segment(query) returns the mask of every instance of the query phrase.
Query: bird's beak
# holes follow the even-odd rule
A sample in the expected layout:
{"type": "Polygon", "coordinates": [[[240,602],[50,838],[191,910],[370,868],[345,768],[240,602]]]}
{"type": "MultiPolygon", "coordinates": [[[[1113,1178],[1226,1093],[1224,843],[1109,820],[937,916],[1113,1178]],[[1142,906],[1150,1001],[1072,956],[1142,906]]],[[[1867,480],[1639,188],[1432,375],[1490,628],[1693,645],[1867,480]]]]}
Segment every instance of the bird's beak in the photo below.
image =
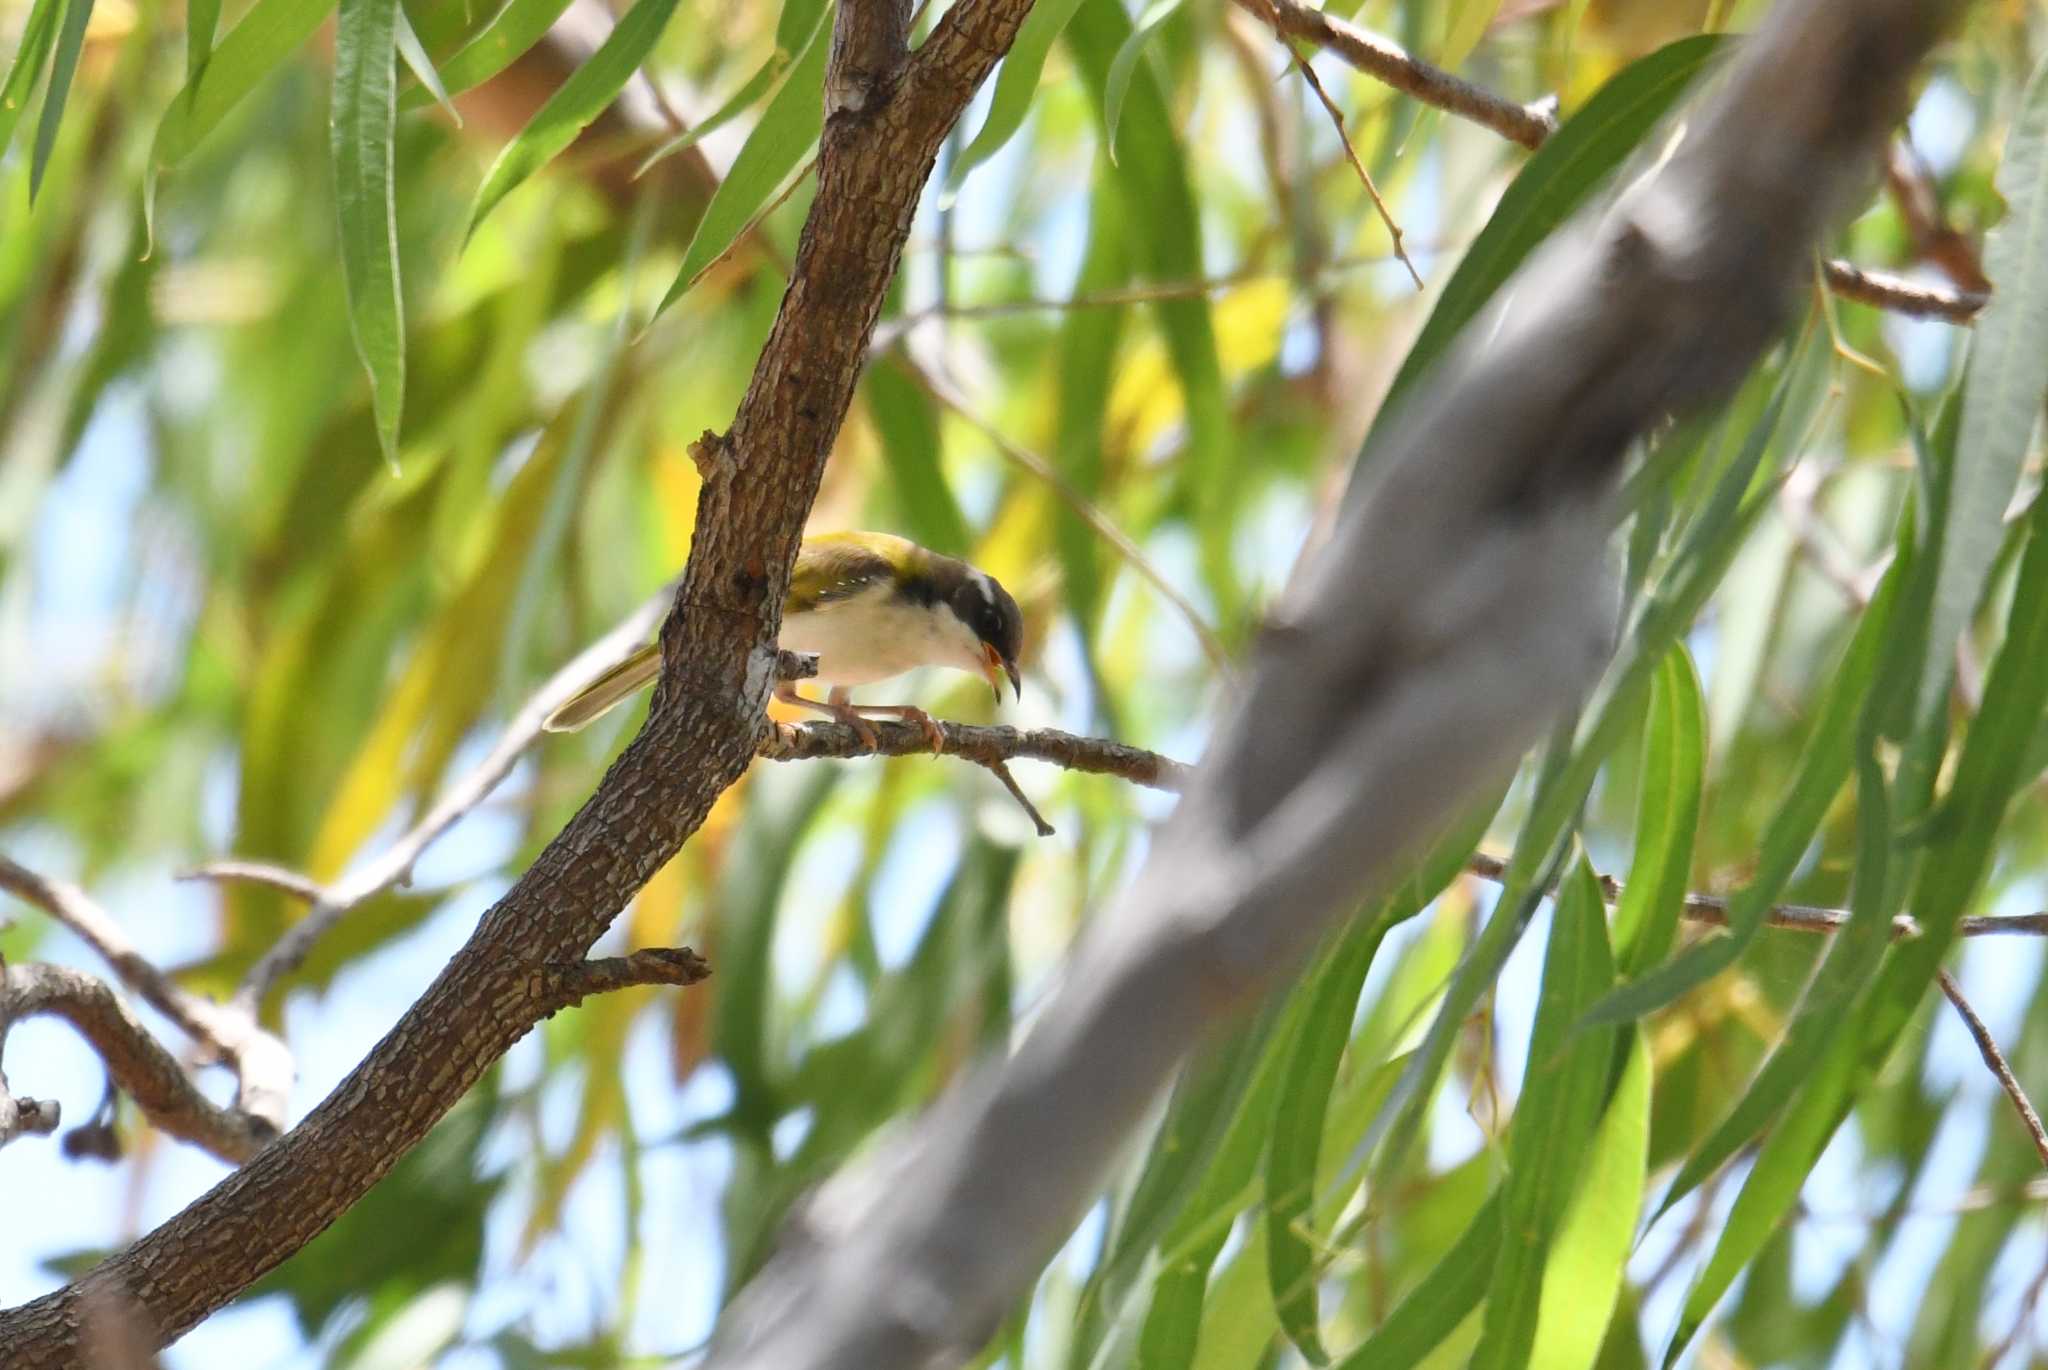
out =
{"type": "Polygon", "coordinates": [[[1012,662],[1006,660],[992,644],[983,643],[982,648],[984,675],[994,692],[997,705],[1001,703],[1001,687],[1006,676],[1017,698],[1021,700],[1021,680],[1017,666],[1012,662]]]}

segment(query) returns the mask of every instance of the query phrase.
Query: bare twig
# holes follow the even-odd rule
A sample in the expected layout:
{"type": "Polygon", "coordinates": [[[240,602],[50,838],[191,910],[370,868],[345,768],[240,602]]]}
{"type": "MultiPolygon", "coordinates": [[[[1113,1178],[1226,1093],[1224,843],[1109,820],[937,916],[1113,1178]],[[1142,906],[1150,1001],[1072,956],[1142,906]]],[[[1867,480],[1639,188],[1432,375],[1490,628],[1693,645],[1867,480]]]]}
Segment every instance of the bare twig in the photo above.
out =
{"type": "Polygon", "coordinates": [[[1296,69],[1318,99],[1331,121],[1349,163],[1365,189],[1390,237],[1394,255],[1408,271],[1418,291],[1425,289],[1424,282],[1403,246],[1403,233],[1351,143],[1342,110],[1327,92],[1310,62],[1287,42],[1287,32],[1276,6],[1276,0],[1251,0],[1264,10],[1264,15],[1296,69]]]}
{"type": "MultiPolygon", "coordinates": [[[[1018,758],[1046,761],[1069,770],[1109,775],[1152,788],[1177,791],[1185,785],[1191,768],[1153,752],[1104,739],[1084,737],[1052,729],[1021,730],[1006,726],[984,726],[932,720],[944,742],[939,751],[992,769],[1018,758]]],[[[849,725],[829,721],[777,726],[764,741],[760,756],[776,761],[932,754],[931,740],[920,726],[896,720],[871,720],[879,744],[871,750],[849,725]]]]}
{"type": "MultiPolygon", "coordinates": [[[[93,1047],[116,1082],[160,1131],[190,1142],[231,1163],[241,1164],[277,1133],[274,1125],[236,1109],[222,1108],[206,1098],[177,1059],[150,1033],[106,982],[78,970],[42,963],[7,966],[0,984],[0,1041],[9,1022],[40,1014],[55,1015],[72,1025],[93,1047]]],[[[55,1104],[47,1104],[47,1127],[16,1129],[49,1131],[57,1125],[55,1104]]],[[[6,1140],[6,1130],[0,1127],[0,1143],[6,1140]]]]}
{"type": "MultiPolygon", "coordinates": [[[[1813,934],[1833,934],[1847,924],[1851,914],[1845,909],[1787,903],[1772,906],[1764,916],[1767,927],[1813,934]]],[[[1986,915],[1962,917],[1958,934],[1965,937],[2002,936],[2048,936],[2048,912],[2019,915],[1986,915]]],[[[1727,926],[1730,900],[1723,896],[1690,891],[1685,896],[1680,912],[1687,920],[1713,926],[1727,926]]],[[[1505,878],[1507,863],[1503,858],[1477,851],[1467,861],[1465,869],[1471,874],[1497,883],[1505,878]]],[[[1894,919],[1892,935],[1896,940],[1919,936],[1920,928],[1910,915],[1901,914],[1894,919]]],[[[1607,874],[1598,878],[1604,898],[1610,905],[1618,901],[1623,889],[1622,882],[1607,874]]]]}
{"type": "Polygon", "coordinates": [[[1410,55],[1401,45],[1297,0],[1236,0],[1257,17],[1269,20],[1286,35],[1324,46],[1353,67],[1425,103],[1475,122],[1532,151],[1558,128],[1553,100],[1523,106],[1410,55]]]}
{"type": "Polygon", "coordinates": [[[2044,1169],[2048,1169],[2048,1130],[2044,1130],[2041,1119],[1986,1026],[1969,1003],[1955,979],[1945,968],[1937,972],[1940,987],[1961,1018],[1972,1037],[1985,1064],[2011,1101],[2041,1160],[2044,1169]]]}
{"type": "Polygon", "coordinates": [[[183,989],[140,954],[113,918],[77,886],[35,873],[0,855],[0,888],[46,911],[95,950],[128,989],[187,1033],[195,1042],[227,1063],[238,1077],[237,1111],[266,1136],[275,1135],[284,1125],[293,1070],[291,1055],[281,1040],[262,1028],[253,1014],[233,1005],[220,1005],[183,989]]]}
{"type": "Polygon", "coordinates": [[[618,957],[594,958],[550,965],[534,971],[530,989],[545,1016],[580,1003],[585,998],[634,986],[687,986],[700,982],[711,974],[710,966],[690,948],[646,948],[618,957]]]}
{"type": "MultiPolygon", "coordinates": [[[[1481,125],[1530,150],[1538,148],[1558,127],[1553,100],[1523,106],[1414,57],[1398,44],[1297,0],[1234,0],[1247,11],[1270,20],[1284,34],[1320,45],[1357,69],[1429,105],[1481,125]]],[[[1844,298],[1905,314],[1967,324],[1989,298],[1981,289],[1944,290],[1915,283],[1888,273],[1865,270],[1843,260],[1827,260],[1822,269],[1829,288],[1844,298]]]]}
{"type": "Polygon", "coordinates": [[[1942,319],[1954,323],[1969,323],[1988,301],[1987,291],[1947,289],[1925,285],[1891,273],[1862,268],[1839,258],[1823,262],[1822,273],[1829,290],[1840,297],[1910,316],[1942,319]]]}

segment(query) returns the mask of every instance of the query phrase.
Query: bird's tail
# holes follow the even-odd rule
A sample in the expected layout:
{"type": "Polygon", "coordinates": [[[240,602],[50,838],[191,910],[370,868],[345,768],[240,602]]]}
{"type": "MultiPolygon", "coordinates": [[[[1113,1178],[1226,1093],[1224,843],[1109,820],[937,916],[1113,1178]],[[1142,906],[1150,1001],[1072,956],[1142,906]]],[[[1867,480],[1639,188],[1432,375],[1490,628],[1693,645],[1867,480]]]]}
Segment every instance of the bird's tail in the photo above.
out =
{"type": "Polygon", "coordinates": [[[580,730],[653,681],[661,670],[660,644],[651,642],[605,673],[554,710],[542,723],[543,730],[553,732],[571,732],[580,730]]]}

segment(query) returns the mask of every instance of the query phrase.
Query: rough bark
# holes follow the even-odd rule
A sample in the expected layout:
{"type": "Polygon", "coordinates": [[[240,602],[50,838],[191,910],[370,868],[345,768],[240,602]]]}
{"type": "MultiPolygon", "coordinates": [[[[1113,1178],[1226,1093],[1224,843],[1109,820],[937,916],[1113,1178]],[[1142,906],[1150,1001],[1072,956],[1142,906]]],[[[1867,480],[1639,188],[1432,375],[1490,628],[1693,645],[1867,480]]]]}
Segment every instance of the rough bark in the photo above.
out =
{"type": "Polygon", "coordinates": [[[689,564],[662,633],[666,667],[647,722],[578,813],[493,909],[425,993],[350,1076],[299,1124],[174,1218],[69,1287],[0,1315],[0,1364],[23,1370],[86,1366],[80,1331],[93,1298],[125,1297],[162,1342],[174,1339],[300,1248],[362,1196],[551,1005],[546,968],[583,955],[641,886],[699,826],[713,802],[751,763],[763,737],[781,603],[804,524],[936,152],[969,97],[1011,42],[1030,0],[962,0],[913,56],[897,46],[893,72],[877,72],[877,26],[901,32],[897,0],[844,0],[834,50],[860,54],[862,105],[835,113],[821,137],[817,192],[783,302],[729,435],[710,444],[689,564]]]}

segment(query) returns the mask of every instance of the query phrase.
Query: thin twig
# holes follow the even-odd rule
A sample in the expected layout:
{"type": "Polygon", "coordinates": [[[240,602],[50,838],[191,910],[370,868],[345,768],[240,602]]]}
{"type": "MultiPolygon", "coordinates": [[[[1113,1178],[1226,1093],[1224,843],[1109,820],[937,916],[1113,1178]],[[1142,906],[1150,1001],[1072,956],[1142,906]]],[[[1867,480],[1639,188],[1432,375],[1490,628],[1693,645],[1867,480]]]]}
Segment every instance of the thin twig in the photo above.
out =
{"type": "MultiPolygon", "coordinates": [[[[1180,791],[1190,774],[1189,766],[1153,752],[1105,739],[1085,737],[1051,729],[1022,730],[1006,726],[984,726],[932,720],[942,741],[938,754],[955,756],[993,770],[1016,758],[1040,760],[1074,771],[1114,776],[1136,784],[1168,791],[1180,791]]],[[[777,761],[933,754],[931,739],[920,725],[880,719],[869,721],[878,743],[872,748],[848,725],[829,721],[778,725],[766,736],[759,755],[777,761]]]]}
{"type": "Polygon", "coordinates": [[[284,1125],[294,1067],[290,1054],[281,1040],[261,1027],[254,1014],[237,1006],[217,1004],[181,988],[137,950],[114,919],[77,886],[37,874],[0,855],[0,887],[47,912],[93,948],[128,989],[165,1016],[210,1053],[228,1063],[238,1078],[236,1109],[256,1127],[274,1136],[284,1125]]]}
{"type": "MultiPolygon", "coordinates": [[[[59,1017],[74,1027],[98,1053],[109,1074],[159,1130],[197,1145],[223,1160],[239,1165],[277,1134],[277,1126],[238,1109],[218,1106],[201,1092],[180,1062],[151,1034],[122,999],[103,981],[80,970],[42,963],[7,966],[0,981],[0,1040],[11,1021],[42,1014],[59,1017]]],[[[58,1124],[56,1105],[45,1104],[47,1128],[17,1127],[16,1131],[50,1131],[58,1124]]],[[[9,1139],[7,1131],[0,1127],[0,1144],[9,1139]]]]}
{"type": "Polygon", "coordinates": [[[1821,272],[1830,291],[1839,297],[1914,317],[1936,318],[1959,324],[1970,322],[1990,299],[1986,291],[1947,289],[1925,285],[1892,273],[1862,268],[1839,258],[1824,261],[1821,272]]]}
{"type": "Polygon", "coordinates": [[[966,422],[1007,459],[1044,483],[1129,564],[1186,622],[1212,665],[1227,676],[1231,670],[1230,658],[1220,639],[1190,601],[1153,565],[1134,541],[1058,472],[1046,458],[1011,439],[1000,428],[982,418],[952,386],[922,366],[911,365],[913,376],[932,398],[966,422]]]}
{"type": "MultiPolygon", "coordinates": [[[[1398,44],[1298,0],[1234,0],[1240,7],[1271,22],[1286,35],[1322,46],[1354,68],[1429,105],[1481,125],[1533,152],[1558,128],[1554,100],[1523,106],[1414,57],[1398,44]]],[[[1989,298],[1979,290],[1944,290],[1915,283],[1892,274],[1867,270],[1838,259],[1823,264],[1823,275],[1830,289],[1845,298],[1912,316],[1968,323],[1989,298]]]]}
{"type": "Polygon", "coordinates": [[[1236,0],[1258,17],[1269,19],[1283,34],[1327,48],[1353,67],[1425,103],[1475,122],[1532,151],[1558,128],[1553,101],[1520,105],[1411,55],[1397,43],[1296,0],[1236,0]]]}
{"type": "Polygon", "coordinates": [[[1287,41],[1287,34],[1273,0],[1255,0],[1262,6],[1280,44],[1328,114],[1347,159],[1366,190],[1379,216],[1390,235],[1394,255],[1409,272],[1418,292],[1426,287],[1403,245],[1403,232],[1395,220],[1368,171],[1364,167],[1350,141],[1342,111],[1326,90],[1309,61],[1287,41]]]}
{"type": "Polygon", "coordinates": [[[1966,999],[1959,985],[1945,968],[1937,971],[1940,987],[1958,1013],[1972,1037],[1984,1062],[2011,1101],[2041,1160],[2044,1169],[2048,1169],[2048,1130],[2044,1130],[2041,1119],[1986,1026],[1966,999]]]}
{"type": "MultiPolygon", "coordinates": [[[[1833,934],[1849,922],[1849,910],[1788,903],[1772,906],[1765,914],[1765,925],[1776,928],[1814,934],[1833,934]]],[[[2048,912],[2021,915],[1967,916],[1960,920],[1957,931],[1964,937],[2011,935],[2048,936],[2048,912]]],[[[1687,920],[1712,926],[1728,926],[1730,901],[1724,896],[1693,892],[1685,894],[1681,912],[1687,920]]],[[[1508,863],[1505,859],[1478,851],[1469,858],[1464,869],[1472,875],[1497,883],[1503,881],[1508,863]]],[[[1901,940],[1919,936],[1919,924],[1908,914],[1894,918],[1893,937],[1901,940]]],[[[1624,885],[1610,875],[1598,877],[1604,899],[1611,905],[1619,899],[1624,885]]]]}
{"type": "Polygon", "coordinates": [[[1004,761],[998,760],[983,764],[1001,783],[1032,820],[1038,836],[1043,837],[1054,836],[1056,830],[1043,816],[1019,785],[1004,761]]]}

